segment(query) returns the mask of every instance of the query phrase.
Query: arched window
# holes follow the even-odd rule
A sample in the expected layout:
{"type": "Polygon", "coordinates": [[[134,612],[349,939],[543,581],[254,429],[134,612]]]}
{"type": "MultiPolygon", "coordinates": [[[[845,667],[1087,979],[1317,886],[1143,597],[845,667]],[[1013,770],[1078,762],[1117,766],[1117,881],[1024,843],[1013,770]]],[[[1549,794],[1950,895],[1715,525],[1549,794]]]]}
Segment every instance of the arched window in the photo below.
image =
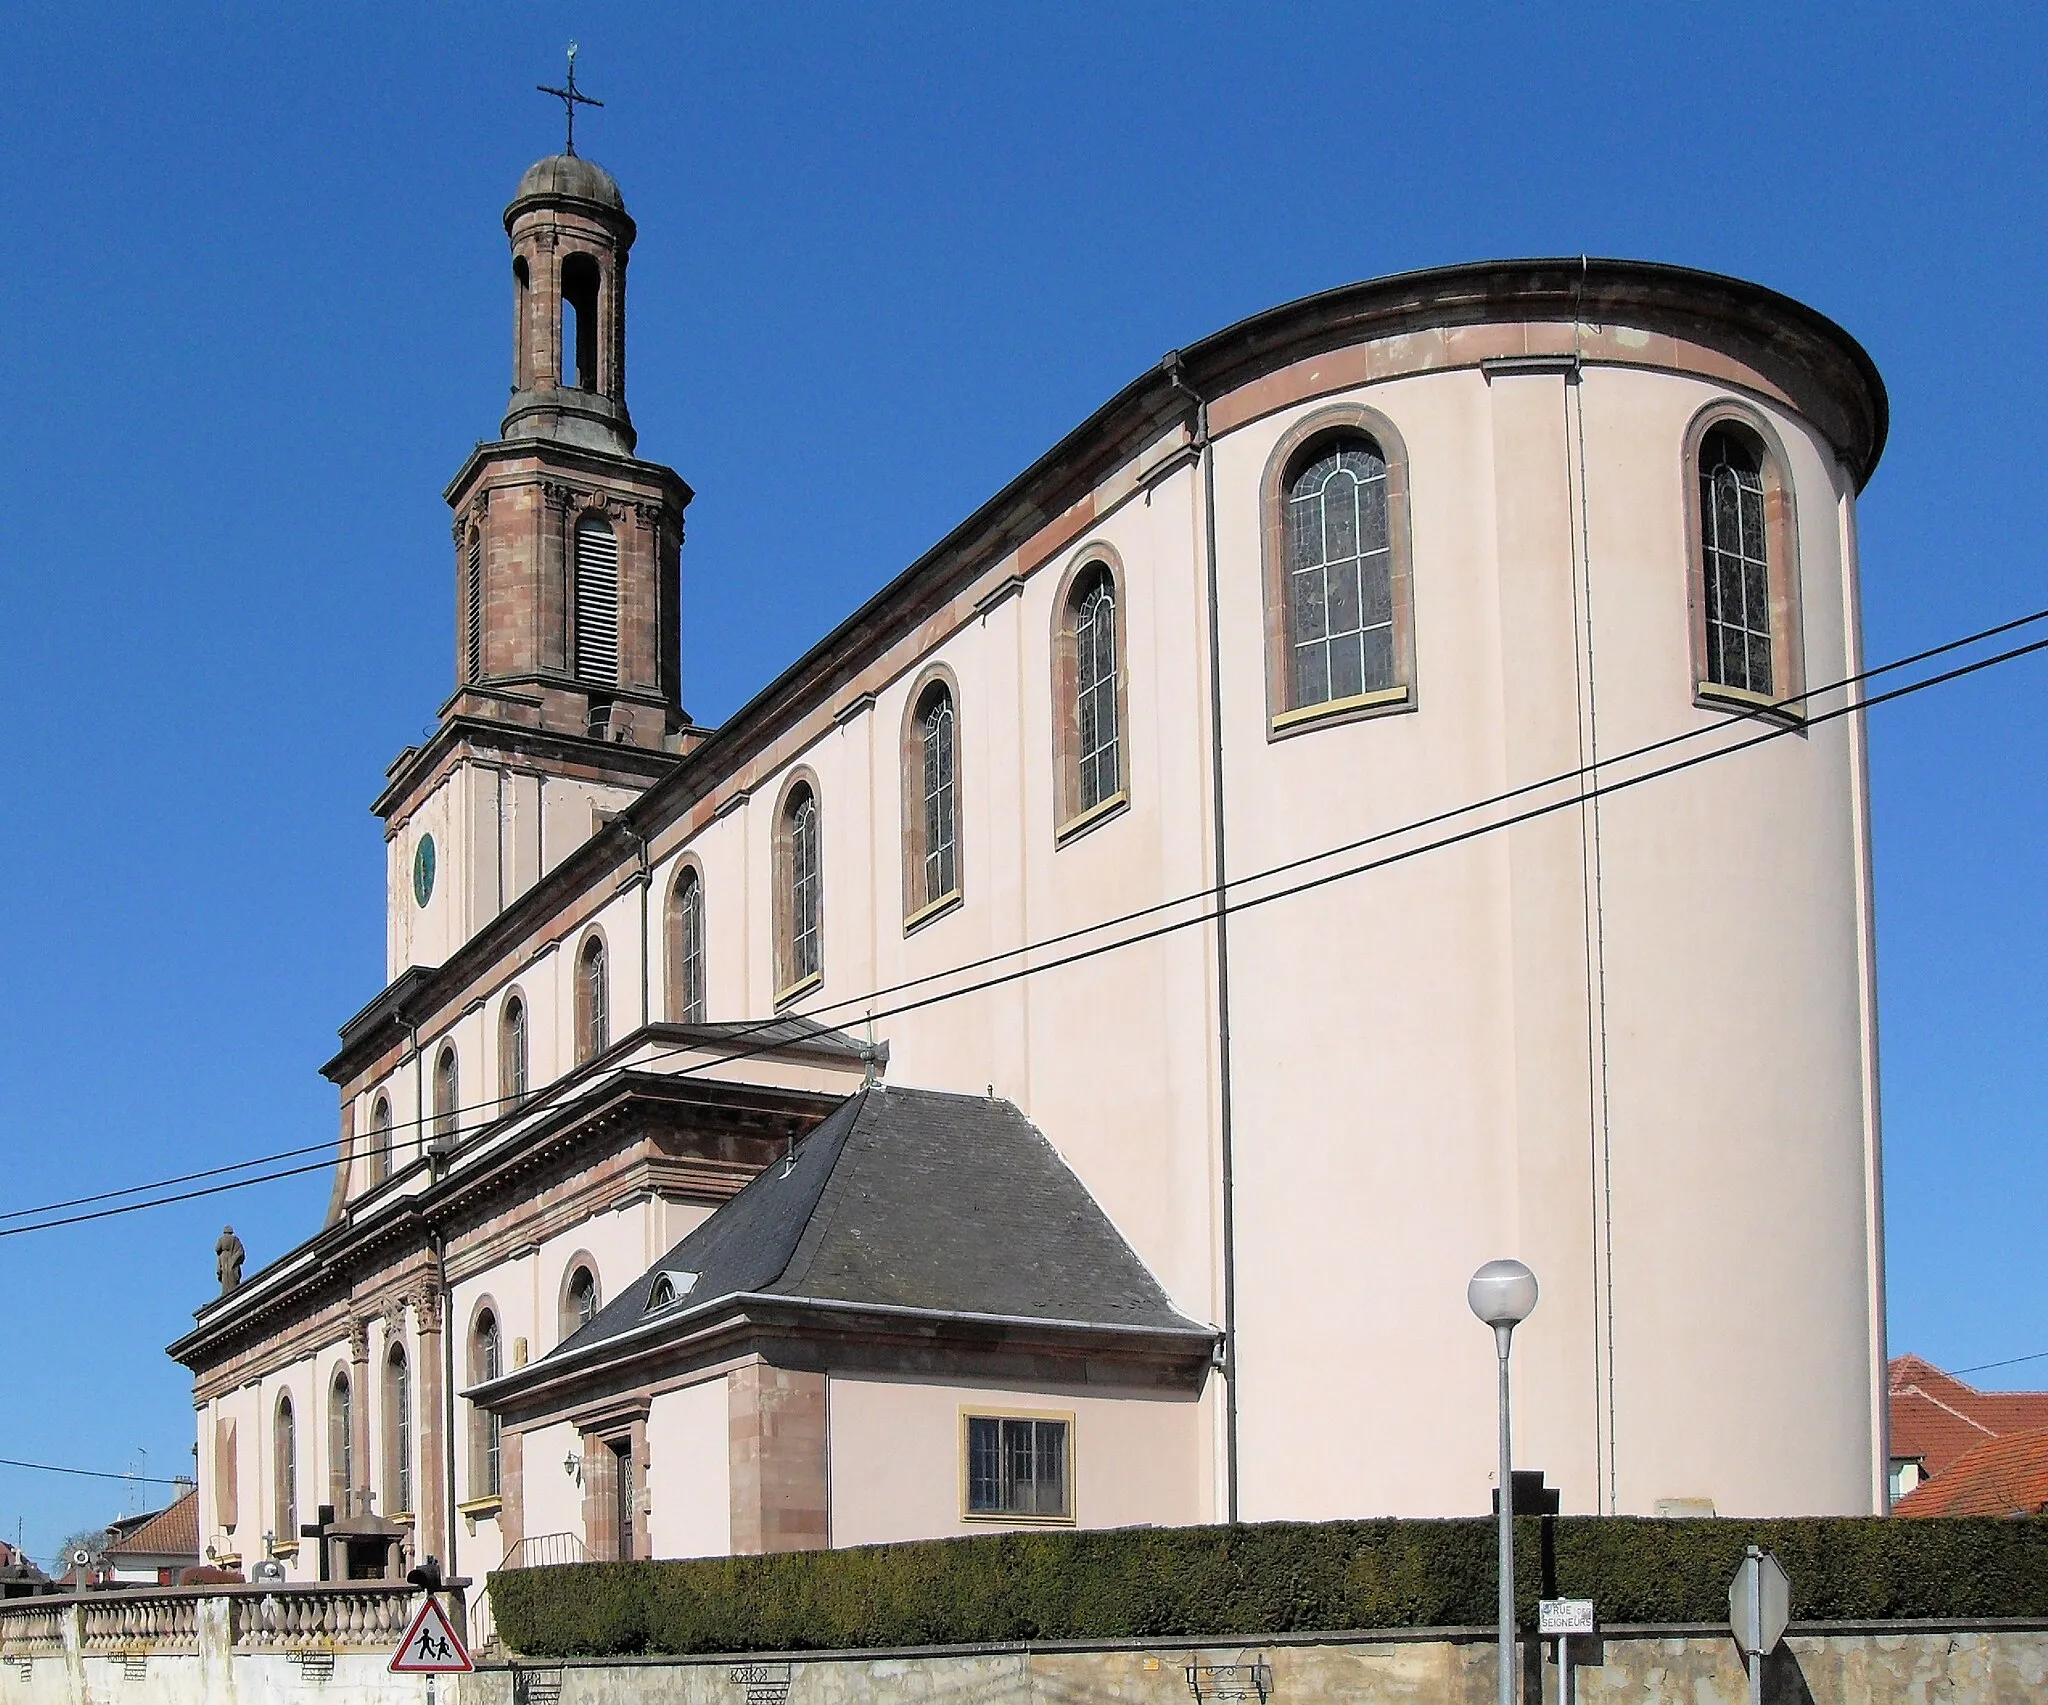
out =
{"type": "Polygon", "coordinates": [[[594,932],[586,938],[577,960],[575,995],[578,1063],[582,1063],[603,1052],[609,1045],[608,975],[607,956],[603,938],[594,932]]]}
{"type": "Polygon", "coordinates": [[[465,569],[466,653],[467,679],[473,683],[482,679],[484,669],[483,541],[480,530],[472,525],[468,535],[465,569]]]}
{"type": "MultiPolygon", "coordinates": [[[[498,1415],[473,1404],[471,1485],[473,1497],[497,1496],[502,1488],[502,1421],[498,1415]]],[[[470,1376],[474,1384],[496,1379],[502,1371],[501,1338],[497,1319],[492,1309],[484,1308],[476,1317],[470,1348],[470,1376]]]]}
{"type": "Polygon", "coordinates": [[[563,1290],[559,1329],[561,1338],[565,1339],[591,1321],[598,1311],[600,1304],[598,1281],[593,1266],[579,1261],[570,1268],[563,1290]]]}
{"type": "Polygon", "coordinates": [[[822,975],[822,883],[820,815],[816,791],[808,781],[799,780],[789,787],[779,814],[775,842],[778,981],[778,1001],[794,997],[822,975]]]}
{"type": "Polygon", "coordinates": [[[526,1006],[520,994],[516,990],[506,998],[501,1014],[499,1066],[500,1088],[500,1112],[510,1112],[521,1106],[529,1093],[528,1041],[528,1020],[526,1006]]]}
{"type": "Polygon", "coordinates": [[[329,1388],[328,1426],[329,1502],[344,1515],[352,1513],[355,1476],[352,1391],[346,1368],[337,1368],[329,1388]]]}
{"type": "Polygon", "coordinates": [[[701,1023],[706,1020],[705,923],[703,881],[695,866],[683,865],[671,890],[667,916],[669,984],[668,1010],[672,1022],[701,1023]]]}
{"type": "Polygon", "coordinates": [[[390,1101],[387,1095],[379,1092],[373,1104],[370,1126],[369,1178],[372,1185],[380,1183],[389,1175],[392,1159],[392,1118],[390,1101]]]}
{"type": "Polygon", "coordinates": [[[276,1536],[278,1540],[295,1544],[299,1536],[297,1492],[295,1419],[290,1395],[286,1393],[279,1396],[274,1423],[276,1536]]]}
{"type": "Polygon", "coordinates": [[[1283,437],[1268,465],[1265,487],[1267,518],[1265,543],[1269,694],[1273,734],[1285,733],[1294,724],[1406,709],[1413,704],[1414,654],[1405,454],[1390,422],[1370,410],[1345,404],[1316,412],[1283,437]]]}
{"type": "Polygon", "coordinates": [[[609,686],[619,680],[619,583],[617,539],[610,524],[601,516],[587,515],[577,521],[574,536],[574,671],[578,681],[609,686]]]}
{"type": "Polygon", "coordinates": [[[562,338],[563,367],[560,381],[565,388],[598,389],[598,308],[602,273],[597,261],[588,254],[572,253],[563,259],[560,276],[563,311],[562,338]]]}
{"type": "Polygon", "coordinates": [[[458,1059],[454,1044],[448,1043],[443,1045],[435,1061],[432,1083],[433,1117],[433,1135],[436,1141],[453,1141],[457,1134],[460,1104],[458,1059]]]}
{"type": "Polygon", "coordinates": [[[1294,705],[1301,708],[1384,691],[1396,685],[1387,465],[1376,444],[1367,438],[1341,439],[1313,455],[1288,483],[1287,528],[1294,705]]]}
{"type": "Polygon", "coordinates": [[[1691,541],[1691,613],[1696,692],[1701,699],[1777,708],[1787,717],[1797,717],[1804,681],[1793,496],[1782,451],[1770,427],[1747,405],[1721,401],[1697,415],[1686,439],[1687,523],[1691,541]]]}
{"type": "Polygon", "coordinates": [[[909,697],[902,745],[903,795],[904,902],[906,921],[913,925],[960,896],[957,714],[953,687],[942,674],[920,684],[909,697]]]}
{"type": "Polygon", "coordinates": [[[1106,814],[1125,797],[1123,643],[1115,566],[1092,550],[1071,575],[1059,601],[1054,638],[1055,745],[1059,772],[1059,824],[1062,835],[1106,814]]]}
{"type": "Polygon", "coordinates": [[[413,1511],[412,1435],[412,1388],[409,1364],[403,1345],[393,1343],[386,1358],[384,1383],[385,1415],[385,1512],[389,1517],[413,1511]]]}

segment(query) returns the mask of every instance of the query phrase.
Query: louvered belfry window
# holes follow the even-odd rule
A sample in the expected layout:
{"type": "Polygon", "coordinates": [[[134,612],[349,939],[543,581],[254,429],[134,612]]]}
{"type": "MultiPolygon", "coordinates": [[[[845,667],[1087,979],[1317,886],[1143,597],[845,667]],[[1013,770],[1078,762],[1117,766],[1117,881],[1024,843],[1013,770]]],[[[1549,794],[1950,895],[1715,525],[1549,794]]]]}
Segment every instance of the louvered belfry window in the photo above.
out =
{"type": "Polygon", "coordinates": [[[617,538],[609,524],[601,518],[587,515],[576,524],[575,538],[575,675],[582,681],[610,685],[619,679],[619,587],[617,538]]]}
{"type": "Polygon", "coordinates": [[[472,528],[469,534],[466,567],[466,621],[467,677],[472,683],[481,679],[484,671],[484,645],[483,550],[480,530],[472,528]]]}

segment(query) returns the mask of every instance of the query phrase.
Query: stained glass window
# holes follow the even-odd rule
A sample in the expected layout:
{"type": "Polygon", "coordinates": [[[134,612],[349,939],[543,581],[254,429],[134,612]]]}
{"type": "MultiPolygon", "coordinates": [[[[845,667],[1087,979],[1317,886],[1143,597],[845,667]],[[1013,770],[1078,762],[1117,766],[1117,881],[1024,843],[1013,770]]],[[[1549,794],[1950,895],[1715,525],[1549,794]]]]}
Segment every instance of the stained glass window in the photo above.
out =
{"type": "Polygon", "coordinates": [[[1734,432],[1719,430],[1707,434],[1700,451],[1702,565],[1707,681],[1770,697],[1774,690],[1771,627],[1771,595],[1762,468],[1759,456],[1734,432]]]}
{"type": "Polygon", "coordinates": [[[677,1007],[674,1017],[683,1023],[703,1023],[707,1012],[704,899],[702,879],[694,869],[686,868],[678,878],[671,900],[671,954],[676,977],[675,996],[677,1007]]]}
{"type": "Polygon", "coordinates": [[[1078,768],[1077,809],[1084,812],[1117,794],[1122,784],[1121,774],[1115,591],[1109,572],[1101,570],[1085,586],[1074,614],[1076,751],[1078,768]]]}
{"type": "Polygon", "coordinates": [[[501,1112],[509,1112],[520,1106],[528,1096],[528,1026],[526,1009],[520,996],[514,994],[505,1002],[501,1030],[501,1112]]]}
{"type": "Polygon", "coordinates": [[[1285,522],[1289,632],[1294,707],[1312,706],[1385,690],[1398,686],[1392,595],[1392,564],[1387,463],[1372,440],[1352,437],[1328,448],[1298,473],[1288,489],[1285,522]]]}
{"type": "Polygon", "coordinates": [[[924,826],[922,904],[931,905],[958,890],[957,850],[955,715],[951,695],[941,686],[929,692],[920,721],[924,826]]]}
{"type": "Polygon", "coordinates": [[[788,809],[789,921],[789,982],[793,984],[818,973],[821,967],[822,893],[817,799],[808,787],[799,787],[788,809]]]}
{"type": "Polygon", "coordinates": [[[604,943],[600,937],[592,936],[586,943],[578,961],[579,1059],[587,1060],[604,1051],[609,1044],[608,978],[604,943]]]}

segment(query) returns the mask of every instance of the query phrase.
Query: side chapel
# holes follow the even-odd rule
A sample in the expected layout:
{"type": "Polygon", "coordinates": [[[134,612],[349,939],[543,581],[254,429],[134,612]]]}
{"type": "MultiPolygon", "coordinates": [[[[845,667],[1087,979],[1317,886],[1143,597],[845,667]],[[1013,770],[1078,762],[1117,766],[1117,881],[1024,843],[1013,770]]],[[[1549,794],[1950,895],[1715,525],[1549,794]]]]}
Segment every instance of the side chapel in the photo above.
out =
{"type": "Polygon", "coordinates": [[[679,621],[687,482],[640,454],[625,389],[631,216],[611,175],[572,153],[534,164],[505,211],[515,338],[510,408],[451,481],[455,687],[430,738],[396,757],[373,806],[388,844],[388,984],[341,1028],[339,1153],[324,1225],[208,1300],[170,1352],[194,1373],[201,1546],[222,1564],[276,1558],[299,1580],[436,1559],[453,1575],[580,1557],[687,1556],[860,1544],[1033,1524],[1113,1525],[1483,1511],[1493,1450],[1492,1340],[1465,1315],[1465,1277],[1496,1254],[1529,1260],[1544,1296],[1516,1343],[1517,1448],[1578,1512],[1864,1513],[1885,1508],[1884,1346],[1866,762],[1849,680],[1861,665],[1854,505],[1884,446],[1886,394],[1868,355],[1831,320],[1760,286],[1669,266],[1585,258],[1482,263],[1354,284],[1273,309],[1177,352],[1129,384],[715,729],[684,715],[679,621]],[[1763,731],[1781,737],[1618,792],[1588,792],[1682,753],[1729,749],[1763,731]]]}

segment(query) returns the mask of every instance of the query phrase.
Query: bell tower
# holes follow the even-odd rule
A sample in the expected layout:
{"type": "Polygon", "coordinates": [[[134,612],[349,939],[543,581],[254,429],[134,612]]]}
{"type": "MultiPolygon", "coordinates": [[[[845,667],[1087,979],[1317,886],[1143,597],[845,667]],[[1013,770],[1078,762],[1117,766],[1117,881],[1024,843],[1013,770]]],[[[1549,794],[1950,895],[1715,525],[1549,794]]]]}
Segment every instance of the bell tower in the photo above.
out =
{"type": "Polygon", "coordinates": [[[376,806],[390,842],[389,971],[440,962],[673,764],[695,737],[680,698],[680,552],[690,487],[669,467],[639,459],[625,390],[626,269],[636,229],[612,176],[593,162],[566,151],[528,169],[503,216],[511,251],[513,334],[511,398],[496,440],[478,443],[444,494],[453,512],[455,687],[428,742],[402,753],[376,806]]]}
{"type": "Polygon", "coordinates": [[[513,720],[575,737],[661,749],[681,731],[679,601],[682,516],[691,491],[671,469],[638,459],[625,388],[626,269],[635,229],[612,176],[587,159],[564,153],[537,162],[523,177],[503,219],[511,245],[514,321],[512,395],[496,441],[478,446],[445,494],[455,513],[458,691],[443,714],[513,720]]]}

